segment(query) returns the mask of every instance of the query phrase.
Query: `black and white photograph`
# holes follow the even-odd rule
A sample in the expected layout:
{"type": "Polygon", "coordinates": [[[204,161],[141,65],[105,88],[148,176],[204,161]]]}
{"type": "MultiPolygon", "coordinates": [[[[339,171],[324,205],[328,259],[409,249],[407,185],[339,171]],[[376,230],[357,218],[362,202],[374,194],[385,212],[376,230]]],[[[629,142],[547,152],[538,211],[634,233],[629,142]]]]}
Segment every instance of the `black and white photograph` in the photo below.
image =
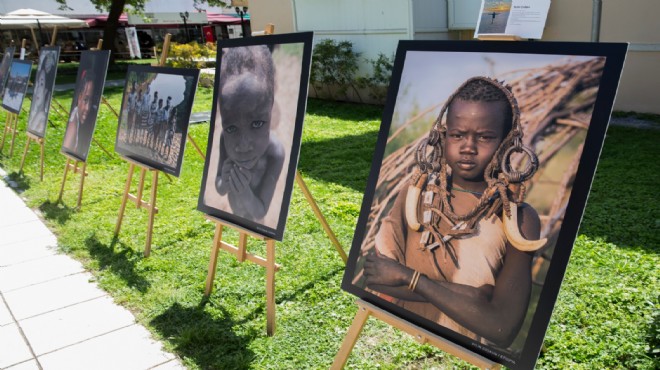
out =
{"type": "Polygon", "coordinates": [[[2,107],[8,111],[19,115],[23,103],[30,77],[32,65],[32,61],[27,61],[14,59],[11,64],[4,90],[2,102],[2,107]]]}
{"type": "Polygon", "coordinates": [[[69,155],[83,162],[87,159],[96,123],[104,87],[110,55],[110,51],[82,51],[76,81],[76,86],[66,129],[62,145],[61,152],[69,155]]]}
{"type": "Polygon", "coordinates": [[[13,57],[15,51],[15,47],[12,46],[5,48],[2,59],[0,63],[0,91],[4,91],[4,89],[13,57]]]}
{"type": "Polygon", "coordinates": [[[55,83],[60,50],[58,45],[53,47],[44,47],[40,49],[39,61],[36,73],[28,122],[27,131],[36,136],[43,138],[45,135],[52,96],[55,83]]]}
{"type": "Polygon", "coordinates": [[[584,208],[609,119],[626,50],[626,44],[466,42],[425,42],[401,41],[399,47],[374,159],[344,278],[342,288],[414,324],[514,370],[534,368],[584,208]]]}
{"type": "Polygon", "coordinates": [[[282,239],[297,164],[305,110],[310,67],[312,32],[304,33],[275,35],[253,38],[223,40],[219,42],[212,118],[204,173],[198,206],[199,210],[227,222],[277,240],[282,239]]]}
{"type": "Polygon", "coordinates": [[[179,176],[181,168],[192,106],[199,76],[199,69],[190,69],[131,65],[128,69],[115,145],[115,150],[120,154],[131,159],[175,176],[179,176]]]}

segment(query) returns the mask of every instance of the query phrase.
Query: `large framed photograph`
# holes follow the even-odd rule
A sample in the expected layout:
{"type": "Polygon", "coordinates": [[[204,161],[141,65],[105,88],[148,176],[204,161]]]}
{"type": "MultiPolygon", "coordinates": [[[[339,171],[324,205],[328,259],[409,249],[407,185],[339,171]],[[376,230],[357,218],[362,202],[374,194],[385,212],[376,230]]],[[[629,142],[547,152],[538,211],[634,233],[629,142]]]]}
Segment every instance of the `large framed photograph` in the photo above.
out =
{"type": "Polygon", "coordinates": [[[403,319],[512,369],[531,369],[536,362],[580,222],[604,138],[627,48],[626,44],[496,42],[402,41],[399,45],[371,172],[341,288],[403,319]]]}
{"type": "Polygon", "coordinates": [[[313,33],[308,32],[219,41],[212,117],[204,172],[198,204],[199,210],[224,221],[269,238],[282,240],[297,165],[305,111],[310,67],[313,33]]]}
{"type": "Polygon", "coordinates": [[[44,138],[47,125],[48,117],[52,95],[55,83],[60,50],[59,46],[44,47],[39,50],[39,60],[35,79],[29,116],[28,121],[27,131],[40,138],[44,138]]]}
{"type": "Polygon", "coordinates": [[[5,49],[2,59],[0,62],[0,91],[4,93],[4,88],[9,72],[9,71],[15,50],[15,46],[10,46],[5,49]]]}
{"type": "Polygon", "coordinates": [[[6,83],[4,87],[2,106],[4,108],[8,111],[19,115],[22,105],[27,89],[28,84],[30,77],[32,65],[32,61],[28,61],[16,59],[12,60],[6,83]]]}
{"type": "Polygon", "coordinates": [[[130,65],[128,69],[115,145],[115,150],[120,154],[135,161],[175,176],[179,176],[183,159],[191,110],[198,81],[199,70],[178,68],[158,67],[143,65],[130,65]]]}
{"type": "Polygon", "coordinates": [[[61,149],[62,153],[69,155],[81,161],[86,162],[96,124],[98,112],[100,105],[106,77],[110,53],[109,49],[101,51],[82,51],[76,80],[76,84],[69,117],[61,149]]]}

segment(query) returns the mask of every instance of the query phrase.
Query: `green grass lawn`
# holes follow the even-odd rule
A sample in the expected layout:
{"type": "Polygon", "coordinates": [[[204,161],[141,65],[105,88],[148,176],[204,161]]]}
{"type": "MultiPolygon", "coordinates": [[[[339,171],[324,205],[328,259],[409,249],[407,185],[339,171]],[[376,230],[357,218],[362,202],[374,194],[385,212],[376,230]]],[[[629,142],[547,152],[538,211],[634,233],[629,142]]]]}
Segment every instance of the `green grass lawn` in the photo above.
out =
{"type": "MultiPolygon", "coordinates": [[[[170,181],[161,175],[151,256],[143,258],[148,213],[128,205],[118,241],[112,238],[129,166],[117,156],[110,158],[94,143],[89,155],[82,210],[75,210],[78,176],[70,177],[65,187],[64,204],[56,204],[66,158],[59,153],[66,119],[52,113],[46,136],[46,164],[44,182],[39,181],[37,145],[31,146],[23,174],[18,174],[25,137],[26,113],[20,116],[17,147],[11,158],[6,147],[0,157],[0,165],[18,185],[29,206],[40,211],[48,225],[58,236],[60,250],[79,260],[93,273],[98,284],[124,306],[191,369],[289,369],[329,367],[356,312],[355,298],[339,289],[344,266],[298,188],[294,188],[284,240],[277,244],[277,262],[283,266],[276,275],[277,331],[274,337],[265,336],[265,269],[250,263],[240,263],[228,253],[220,252],[213,294],[205,301],[203,294],[214,228],[196,208],[204,161],[189,144],[186,150],[181,176],[170,181]]],[[[539,369],[572,368],[582,369],[623,368],[651,369],[658,366],[658,353],[653,358],[648,347],[657,341],[657,322],[651,326],[652,313],[658,312],[659,242],[658,186],[660,174],[657,161],[660,130],[639,130],[614,127],[610,129],[588,206],[541,355],[539,369]]],[[[350,246],[370,166],[382,111],[380,107],[309,100],[298,169],[346,251],[350,246]]],[[[347,368],[470,368],[466,364],[430,346],[422,346],[403,333],[373,319],[368,322],[348,362],[347,368]]],[[[104,147],[113,152],[117,118],[105,107],[101,107],[95,137],[104,147]]],[[[194,111],[211,111],[212,90],[199,88],[194,111]]],[[[205,151],[209,124],[192,125],[189,132],[205,151]]],[[[107,89],[104,96],[119,110],[122,89],[107,89]]],[[[265,256],[265,244],[251,239],[249,250],[265,256]]],[[[71,91],[54,96],[68,109],[71,102],[71,91]]],[[[224,239],[235,244],[238,234],[228,231],[224,239]]]]}

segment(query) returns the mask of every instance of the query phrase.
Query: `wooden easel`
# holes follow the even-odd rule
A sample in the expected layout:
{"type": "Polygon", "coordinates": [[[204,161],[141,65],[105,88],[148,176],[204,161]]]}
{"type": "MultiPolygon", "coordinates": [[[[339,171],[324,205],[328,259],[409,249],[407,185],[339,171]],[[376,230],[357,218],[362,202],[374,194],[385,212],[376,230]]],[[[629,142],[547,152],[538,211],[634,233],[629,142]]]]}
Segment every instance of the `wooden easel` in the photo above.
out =
{"type": "Polygon", "coordinates": [[[120,230],[126,206],[126,203],[128,199],[135,203],[138,209],[143,208],[149,210],[149,217],[147,229],[147,235],[145,245],[144,256],[148,257],[150,254],[153,229],[154,218],[158,211],[156,204],[158,178],[159,170],[150,167],[133,161],[127,158],[121,157],[129,163],[129,171],[123,194],[120,210],[115,230],[114,237],[118,237],[120,230]],[[144,183],[146,172],[152,172],[152,177],[151,190],[149,202],[144,201],[142,197],[144,190],[144,183]],[[140,176],[136,195],[130,194],[130,190],[135,167],[140,167],[140,176]]]}
{"type": "Polygon", "coordinates": [[[44,165],[44,138],[34,135],[28,132],[27,137],[26,143],[21,163],[19,172],[22,172],[24,164],[31,141],[34,141],[38,143],[40,147],[40,180],[43,181],[44,165]]]}
{"type": "Polygon", "coordinates": [[[238,226],[229,224],[207,215],[207,219],[214,221],[216,225],[205,288],[205,297],[210,296],[213,288],[213,283],[217,267],[218,250],[222,249],[235,255],[239,262],[249,261],[266,268],[266,295],[267,317],[267,335],[272,336],[275,331],[275,319],[276,315],[275,306],[275,273],[280,267],[275,261],[275,240],[268,238],[244,229],[238,226]],[[265,241],[267,249],[266,258],[261,257],[248,252],[246,248],[248,235],[265,241]],[[238,247],[227,243],[222,240],[223,227],[230,227],[239,231],[239,243],[238,247]]]}
{"type": "Polygon", "coordinates": [[[519,36],[515,35],[497,34],[491,34],[489,35],[479,35],[477,38],[482,41],[519,41],[524,40],[519,36]]]}
{"type": "Polygon", "coordinates": [[[0,144],[0,153],[4,147],[5,142],[7,134],[10,133],[11,135],[11,143],[10,147],[9,156],[12,156],[17,130],[18,114],[7,111],[7,117],[4,128],[3,133],[2,141],[0,144]]]}
{"type": "Polygon", "coordinates": [[[62,183],[57,201],[58,203],[62,201],[63,192],[67,176],[69,170],[74,174],[80,174],[80,182],[78,192],[77,204],[77,208],[80,209],[83,192],[84,182],[85,177],[88,176],[88,172],[86,172],[86,162],[81,161],[66,154],[64,154],[67,158],[62,183]],[[82,164],[82,166],[78,166],[82,164]]]}
{"type": "Polygon", "coordinates": [[[448,353],[458,357],[482,369],[496,370],[502,368],[499,364],[449,341],[430,332],[397,317],[390,313],[362,300],[357,299],[358,311],[345,337],[341,347],[335,358],[331,370],[339,370],[343,368],[368,318],[372,316],[413,336],[420,344],[424,344],[428,343],[448,353]]]}

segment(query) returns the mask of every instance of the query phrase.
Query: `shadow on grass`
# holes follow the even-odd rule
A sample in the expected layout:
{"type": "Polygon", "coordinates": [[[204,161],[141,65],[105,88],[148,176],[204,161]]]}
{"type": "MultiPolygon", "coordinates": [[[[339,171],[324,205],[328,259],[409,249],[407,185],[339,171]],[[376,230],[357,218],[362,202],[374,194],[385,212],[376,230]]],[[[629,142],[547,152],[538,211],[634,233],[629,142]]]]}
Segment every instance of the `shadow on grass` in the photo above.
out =
{"type": "Polygon", "coordinates": [[[249,343],[258,333],[254,333],[247,336],[242,336],[235,334],[233,327],[238,324],[232,320],[230,315],[224,308],[214,305],[210,308],[210,302],[205,300],[195,307],[185,307],[179,303],[175,303],[162,313],[149,322],[161,336],[167,338],[172,343],[177,354],[183,358],[188,358],[195,362],[201,369],[248,369],[255,356],[253,352],[247,348],[249,343]],[[219,311],[216,315],[211,315],[210,310],[219,311]]]}
{"type": "Polygon", "coordinates": [[[383,106],[362,104],[346,102],[341,102],[319,99],[309,98],[306,113],[313,115],[331,117],[334,119],[359,121],[366,120],[381,119],[383,112],[383,106]]]}
{"type": "Polygon", "coordinates": [[[371,163],[377,137],[377,131],[358,135],[348,136],[327,140],[302,143],[298,168],[306,175],[327,182],[336,183],[360,192],[364,192],[371,167],[371,163]]]}
{"type": "Polygon", "coordinates": [[[109,244],[105,244],[97,239],[96,235],[94,234],[85,240],[85,246],[88,250],[90,254],[99,264],[100,270],[109,269],[127,283],[127,285],[143,293],[150,287],[150,283],[142,276],[136,272],[136,263],[143,258],[141,252],[136,252],[115,239],[109,244]]]}
{"type": "MultiPolygon", "coordinates": [[[[25,174],[14,171],[6,175],[3,179],[12,190],[19,194],[31,188],[31,178],[27,177],[23,175],[25,174]]],[[[4,160],[0,160],[0,167],[6,167],[7,165],[4,160]]]]}
{"type": "Polygon", "coordinates": [[[73,213],[76,212],[76,208],[72,208],[59,202],[51,202],[49,199],[39,206],[39,210],[43,213],[44,217],[55,221],[59,224],[63,224],[67,222],[70,218],[73,213]]]}

